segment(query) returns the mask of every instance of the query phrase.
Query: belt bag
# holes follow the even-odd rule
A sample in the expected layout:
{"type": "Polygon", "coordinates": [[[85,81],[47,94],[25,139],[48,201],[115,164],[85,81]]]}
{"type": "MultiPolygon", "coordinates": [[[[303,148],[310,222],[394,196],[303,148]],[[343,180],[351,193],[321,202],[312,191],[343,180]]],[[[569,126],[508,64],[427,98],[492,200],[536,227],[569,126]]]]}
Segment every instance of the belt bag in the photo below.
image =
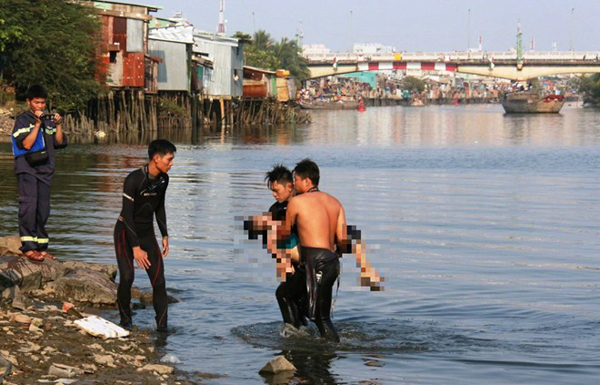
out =
{"type": "Polygon", "coordinates": [[[36,140],[33,145],[29,150],[23,149],[18,147],[15,139],[13,135],[11,137],[13,144],[13,152],[16,157],[20,156],[24,156],[28,164],[33,167],[46,163],[49,159],[48,153],[46,149],[44,137],[43,132],[43,127],[40,127],[36,140]]]}
{"type": "Polygon", "coordinates": [[[49,157],[48,153],[46,149],[41,150],[29,152],[24,155],[27,162],[31,167],[33,167],[44,164],[48,161],[49,157]]]}

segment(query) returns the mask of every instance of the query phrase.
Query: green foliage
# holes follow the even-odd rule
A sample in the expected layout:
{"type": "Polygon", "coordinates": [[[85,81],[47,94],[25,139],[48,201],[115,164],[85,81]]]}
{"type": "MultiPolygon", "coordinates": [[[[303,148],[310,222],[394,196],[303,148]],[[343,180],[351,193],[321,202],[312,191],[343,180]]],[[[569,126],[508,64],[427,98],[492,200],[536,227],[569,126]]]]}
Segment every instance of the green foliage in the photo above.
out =
{"type": "Polygon", "coordinates": [[[246,65],[270,70],[274,71],[279,68],[281,68],[281,64],[273,51],[269,50],[264,50],[258,49],[253,45],[249,45],[244,47],[244,57],[246,65]]]}
{"type": "Polygon", "coordinates": [[[83,108],[90,99],[96,96],[99,90],[99,84],[95,81],[96,65],[95,53],[96,45],[95,37],[98,36],[100,25],[93,8],[72,2],[51,0],[40,0],[33,2],[26,0],[3,0],[0,9],[0,52],[1,50],[0,72],[6,81],[16,86],[21,96],[28,87],[34,84],[40,84],[47,89],[52,107],[61,111],[71,111],[83,108]]]}
{"type": "Polygon", "coordinates": [[[412,93],[421,93],[425,88],[425,82],[421,79],[411,76],[407,76],[402,79],[401,84],[402,88],[412,93]]]}
{"type": "Polygon", "coordinates": [[[579,93],[583,94],[583,99],[584,103],[588,103],[596,105],[600,105],[600,74],[594,74],[590,76],[585,75],[580,78],[579,87],[579,93]]]}
{"type": "MultiPolygon", "coordinates": [[[[258,30],[254,35],[250,43],[244,47],[245,62],[247,65],[271,70],[282,69],[290,70],[290,74],[300,81],[304,80],[309,77],[309,72],[306,60],[302,57],[300,48],[296,40],[289,40],[283,37],[280,42],[275,42],[267,32],[263,30],[258,30]]],[[[238,32],[233,36],[238,38],[248,36],[242,32],[238,32]]]]}
{"type": "Polygon", "coordinates": [[[168,97],[161,97],[159,107],[160,113],[160,117],[174,116],[180,118],[185,118],[187,115],[187,110],[182,106],[177,103],[177,101],[168,97]]]}

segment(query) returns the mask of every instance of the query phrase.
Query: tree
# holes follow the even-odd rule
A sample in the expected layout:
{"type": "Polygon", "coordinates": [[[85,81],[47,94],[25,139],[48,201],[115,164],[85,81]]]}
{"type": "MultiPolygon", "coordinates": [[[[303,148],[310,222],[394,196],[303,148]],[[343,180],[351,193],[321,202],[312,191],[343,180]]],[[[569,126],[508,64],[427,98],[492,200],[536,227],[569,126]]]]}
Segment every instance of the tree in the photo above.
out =
{"type": "MultiPolygon", "coordinates": [[[[263,68],[271,70],[282,69],[290,70],[290,74],[300,81],[304,80],[309,77],[309,72],[307,62],[302,56],[297,41],[283,38],[277,43],[271,38],[270,34],[263,30],[256,31],[252,39],[244,48],[245,63],[250,66],[263,68]]],[[[250,35],[239,31],[233,36],[239,39],[243,39],[250,35]]]]}
{"type": "Polygon", "coordinates": [[[580,82],[579,87],[579,91],[583,96],[583,102],[595,105],[600,105],[600,74],[594,74],[591,76],[582,76],[580,82]]]}
{"type": "Polygon", "coordinates": [[[52,107],[62,111],[71,111],[83,108],[89,100],[96,96],[100,88],[95,79],[97,62],[95,58],[96,42],[95,37],[99,35],[100,24],[93,8],[73,2],[50,0],[40,0],[33,2],[26,0],[3,0],[0,9],[0,57],[0,71],[5,81],[17,88],[18,95],[22,95],[27,88],[34,84],[41,84],[47,89],[52,107]]]}
{"type": "Polygon", "coordinates": [[[425,88],[425,82],[421,79],[411,76],[407,76],[402,79],[401,84],[402,88],[412,93],[421,93],[425,88]]]}

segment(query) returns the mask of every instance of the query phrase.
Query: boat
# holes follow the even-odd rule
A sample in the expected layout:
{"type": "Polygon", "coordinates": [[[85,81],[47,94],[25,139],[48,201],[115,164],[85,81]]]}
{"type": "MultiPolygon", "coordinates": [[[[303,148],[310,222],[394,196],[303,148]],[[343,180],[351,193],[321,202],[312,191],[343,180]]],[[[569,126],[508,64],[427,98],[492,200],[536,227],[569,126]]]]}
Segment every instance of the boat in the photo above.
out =
{"type": "Polygon", "coordinates": [[[564,95],[552,95],[544,96],[536,92],[527,91],[508,93],[502,102],[502,105],[507,113],[558,113],[564,104],[565,102],[564,95]]]}
{"type": "Polygon", "coordinates": [[[321,110],[327,110],[352,109],[356,110],[358,106],[358,102],[354,101],[315,101],[308,103],[299,103],[300,108],[304,109],[321,110]]]}

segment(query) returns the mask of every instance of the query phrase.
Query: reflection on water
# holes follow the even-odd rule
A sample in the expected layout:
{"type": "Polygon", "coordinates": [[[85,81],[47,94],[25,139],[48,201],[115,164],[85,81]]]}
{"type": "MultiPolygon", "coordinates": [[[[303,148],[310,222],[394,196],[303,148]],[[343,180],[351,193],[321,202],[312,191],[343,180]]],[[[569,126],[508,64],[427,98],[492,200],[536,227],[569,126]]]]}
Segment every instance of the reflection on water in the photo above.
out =
{"type": "MultiPolygon", "coordinates": [[[[289,383],[449,383],[499,384],[594,383],[600,366],[596,344],[600,309],[598,302],[600,183],[596,175],[600,160],[600,111],[566,108],[558,115],[505,115],[499,105],[371,108],[366,112],[345,111],[315,112],[310,126],[233,128],[206,135],[178,130],[107,138],[99,143],[73,144],[60,153],[52,193],[52,212],[49,224],[51,247],[60,258],[114,263],[112,230],[121,207],[121,186],[127,173],[145,163],[147,141],[159,136],[175,140],[178,150],[166,200],[172,251],[165,261],[167,285],[182,302],[171,306],[170,319],[173,335],[156,343],[182,360],[181,369],[223,375],[209,381],[216,384],[274,383],[279,380],[260,377],[257,372],[273,355],[284,354],[298,369],[289,383]],[[274,163],[284,162],[288,167],[308,155],[321,165],[321,188],[335,195],[345,205],[348,221],[362,229],[372,262],[389,278],[384,292],[372,293],[356,287],[358,273],[351,257],[345,258],[334,320],[343,340],[337,346],[308,336],[281,337],[280,314],[276,303],[273,261],[257,242],[243,242],[244,235],[236,229],[235,217],[265,211],[273,201],[263,182],[264,174],[274,163]]],[[[0,192],[0,235],[17,233],[16,181],[12,173],[12,158],[8,144],[0,144],[0,170],[4,176],[0,192]]],[[[135,324],[151,328],[154,322],[151,307],[136,311],[135,324]]],[[[150,287],[144,274],[138,274],[136,285],[150,287]]]]}

